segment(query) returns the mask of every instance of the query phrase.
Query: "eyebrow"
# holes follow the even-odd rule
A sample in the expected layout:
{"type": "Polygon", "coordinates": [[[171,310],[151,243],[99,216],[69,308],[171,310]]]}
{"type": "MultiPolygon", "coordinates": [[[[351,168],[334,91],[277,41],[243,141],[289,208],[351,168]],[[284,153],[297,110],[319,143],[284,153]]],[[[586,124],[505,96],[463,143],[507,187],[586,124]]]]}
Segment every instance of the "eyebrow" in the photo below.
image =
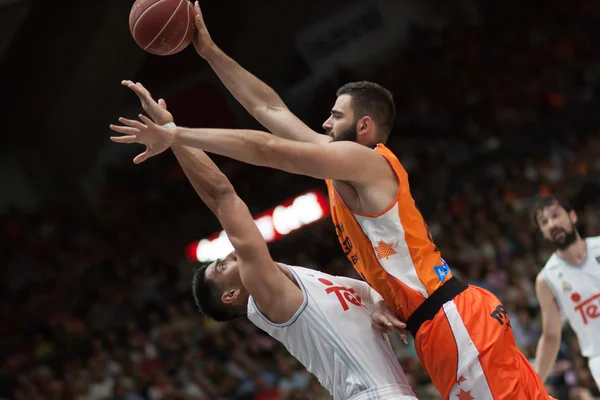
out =
{"type": "Polygon", "coordinates": [[[332,115],[343,115],[343,113],[342,112],[338,110],[333,109],[330,111],[332,115]]]}
{"type": "Polygon", "coordinates": [[[217,269],[219,266],[223,261],[222,259],[218,258],[217,260],[216,258],[213,268],[214,273],[218,273],[218,269],[217,269]]]}

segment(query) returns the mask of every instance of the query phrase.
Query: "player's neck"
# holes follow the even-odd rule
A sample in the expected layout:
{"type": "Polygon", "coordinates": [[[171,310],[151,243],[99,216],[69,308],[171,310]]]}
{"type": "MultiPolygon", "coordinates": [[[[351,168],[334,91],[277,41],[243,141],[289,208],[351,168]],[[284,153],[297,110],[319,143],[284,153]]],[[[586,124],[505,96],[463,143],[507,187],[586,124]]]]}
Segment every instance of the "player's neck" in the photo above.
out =
{"type": "Polygon", "coordinates": [[[587,251],[586,246],[586,242],[578,234],[577,240],[573,243],[567,248],[562,250],[560,249],[556,250],[557,255],[565,261],[572,265],[579,265],[583,263],[586,257],[586,253],[587,251]]]}

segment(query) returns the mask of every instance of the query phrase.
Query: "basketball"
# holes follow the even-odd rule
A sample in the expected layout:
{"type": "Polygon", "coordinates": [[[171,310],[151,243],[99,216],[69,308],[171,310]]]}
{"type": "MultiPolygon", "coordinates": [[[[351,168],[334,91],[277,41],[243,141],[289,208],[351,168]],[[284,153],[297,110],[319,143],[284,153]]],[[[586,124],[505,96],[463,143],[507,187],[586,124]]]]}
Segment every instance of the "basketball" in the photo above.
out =
{"type": "Polygon", "coordinates": [[[155,55],[164,56],[176,54],[186,48],[192,41],[195,29],[193,7],[189,0],[137,0],[132,6],[129,17],[129,25],[131,34],[136,43],[144,50],[155,55]]]}

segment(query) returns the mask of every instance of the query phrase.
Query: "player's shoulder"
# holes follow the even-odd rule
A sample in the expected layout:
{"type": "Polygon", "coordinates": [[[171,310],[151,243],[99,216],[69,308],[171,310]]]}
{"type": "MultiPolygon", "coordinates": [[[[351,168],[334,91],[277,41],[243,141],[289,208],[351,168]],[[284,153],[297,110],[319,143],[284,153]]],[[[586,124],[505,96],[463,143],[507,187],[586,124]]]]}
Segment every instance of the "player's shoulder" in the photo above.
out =
{"type": "Polygon", "coordinates": [[[600,236],[594,236],[590,237],[587,237],[585,240],[589,251],[600,250],[600,236]]]}
{"type": "Polygon", "coordinates": [[[555,253],[553,253],[544,266],[541,271],[540,274],[545,275],[545,273],[551,272],[559,269],[565,265],[565,262],[555,253]]]}
{"type": "Polygon", "coordinates": [[[546,275],[548,275],[543,271],[545,270],[541,270],[537,275],[535,281],[536,292],[538,292],[541,290],[543,290],[551,285],[546,275]]]}
{"type": "Polygon", "coordinates": [[[324,277],[330,276],[330,275],[314,269],[298,266],[293,266],[285,264],[282,265],[284,265],[289,269],[293,271],[297,276],[302,277],[311,277],[315,278],[324,277]]]}

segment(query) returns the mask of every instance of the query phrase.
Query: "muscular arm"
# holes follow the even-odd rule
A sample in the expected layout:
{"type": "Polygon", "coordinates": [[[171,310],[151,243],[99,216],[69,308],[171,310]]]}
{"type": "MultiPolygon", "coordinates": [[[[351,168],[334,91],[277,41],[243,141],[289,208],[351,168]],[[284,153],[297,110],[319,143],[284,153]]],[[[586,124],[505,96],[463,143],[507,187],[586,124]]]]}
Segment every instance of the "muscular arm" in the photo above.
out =
{"type": "Polygon", "coordinates": [[[536,294],[541,307],[542,319],[542,334],[538,344],[535,359],[535,369],[542,381],[545,381],[556,359],[560,347],[562,324],[562,318],[561,313],[556,303],[554,294],[540,272],[536,280],[536,294]]]}
{"type": "Polygon", "coordinates": [[[173,141],[175,145],[188,146],[201,149],[205,151],[229,157],[250,164],[269,167],[286,171],[291,173],[300,174],[322,179],[331,179],[357,183],[372,183],[378,178],[388,178],[392,172],[386,160],[376,152],[364,146],[351,142],[340,141],[323,145],[319,144],[303,142],[296,142],[276,137],[267,133],[258,131],[215,129],[195,129],[178,127],[175,132],[173,141]]]}
{"type": "Polygon", "coordinates": [[[173,146],[174,153],[185,173],[198,195],[217,217],[228,237],[236,252],[242,282],[263,313],[274,320],[280,319],[284,322],[291,317],[303,302],[302,292],[279,269],[271,258],[267,246],[246,205],[238,196],[230,182],[212,161],[203,151],[179,146],[173,146]],[[274,303],[273,299],[279,300],[274,303]]]}
{"type": "Polygon", "coordinates": [[[261,124],[276,136],[296,141],[316,143],[325,143],[329,141],[328,137],[312,130],[291,112],[277,93],[267,85],[238,64],[215,45],[212,45],[207,51],[204,57],[225,86],[242,106],[261,124]]]}

